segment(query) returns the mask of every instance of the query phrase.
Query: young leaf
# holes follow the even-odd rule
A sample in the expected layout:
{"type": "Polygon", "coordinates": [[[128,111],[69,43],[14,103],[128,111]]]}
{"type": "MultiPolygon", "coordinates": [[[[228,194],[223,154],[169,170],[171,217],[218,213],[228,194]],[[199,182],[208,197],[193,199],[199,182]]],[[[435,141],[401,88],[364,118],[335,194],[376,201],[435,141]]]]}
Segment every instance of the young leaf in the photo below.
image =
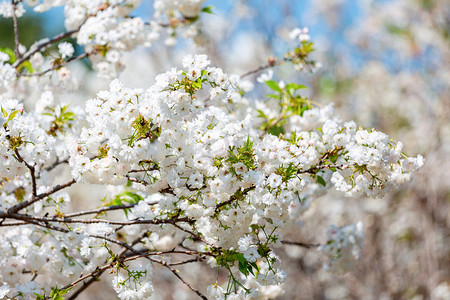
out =
{"type": "Polygon", "coordinates": [[[214,7],[212,6],[207,6],[203,8],[202,8],[201,12],[207,13],[210,14],[214,14],[212,10],[214,7]]]}
{"type": "Polygon", "coordinates": [[[280,88],[278,83],[276,81],[272,80],[269,80],[265,82],[268,87],[277,92],[281,92],[281,88],[280,88]]]}
{"type": "Polygon", "coordinates": [[[322,177],[317,175],[317,183],[321,184],[322,186],[326,186],[326,182],[325,181],[322,177]]]}
{"type": "Polygon", "coordinates": [[[16,110],[12,112],[9,117],[8,120],[9,121],[13,119],[19,111],[20,110],[16,110]]]}

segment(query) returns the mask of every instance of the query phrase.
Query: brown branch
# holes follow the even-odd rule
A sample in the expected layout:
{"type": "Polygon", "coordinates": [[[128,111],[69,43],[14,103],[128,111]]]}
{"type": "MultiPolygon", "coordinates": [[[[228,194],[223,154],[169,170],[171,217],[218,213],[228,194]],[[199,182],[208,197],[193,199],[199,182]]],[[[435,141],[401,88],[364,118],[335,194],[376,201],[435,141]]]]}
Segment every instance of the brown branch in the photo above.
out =
{"type": "Polygon", "coordinates": [[[14,150],[15,152],[16,157],[17,155],[17,159],[20,163],[24,163],[27,168],[29,169],[32,182],[32,192],[33,198],[37,196],[37,186],[36,179],[35,166],[33,165],[28,164],[21,156],[17,148],[14,150]]]}
{"type": "Polygon", "coordinates": [[[0,217],[9,217],[10,214],[14,214],[22,209],[27,207],[40,200],[54,193],[59,191],[72,185],[76,182],[75,179],[71,179],[71,180],[65,183],[58,185],[54,186],[50,191],[37,195],[29,200],[20,203],[9,208],[6,213],[0,213],[0,217]]]}
{"type": "Polygon", "coordinates": [[[0,222],[0,227],[16,226],[25,225],[29,225],[28,223],[24,222],[13,222],[3,223],[3,221],[0,222]]]}
{"type": "MultiPolygon", "coordinates": [[[[215,209],[215,213],[218,213],[220,208],[224,206],[232,203],[237,200],[237,197],[233,195],[234,196],[231,196],[229,200],[222,202],[216,205],[215,209]]],[[[257,187],[253,186],[250,186],[252,187],[247,188],[242,191],[243,195],[245,195],[252,190],[253,190],[257,187]]]]}
{"type": "Polygon", "coordinates": [[[180,230],[184,231],[184,232],[188,233],[194,237],[198,239],[211,247],[215,249],[217,249],[218,248],[201,237],[199,236],[201,235],[196,234],[193,232],[180,226],[177,224],[171,224],[180,230]]]}
{"type": "Polygon", "coordinates": [[[140,219],[129,221],[119,221],[100,219],[76,219],[61,217],[39,217],[25,214],[21,214],[13,213],[8,211],[6,212],[0,213],[0,219],[5,217],[19,220],[28,221],[30,220],[38,222],[44,222],[69,223],[90,224],[94,224],[103,223],[113,225],[125,225],[148,224],[154,225],[167,224],[175,224],[181,222],[186,222],[191,224],[192,220],[186,217],[181,218],[167,219],[140,219]]]}
{"type": "Polygon", "coordinates": [[[143,253],[139,255],[126,255],[124,261],[123,259],[124,262],[134,260],[140,258],[144,258],[152,256],[160,256],[170,254],[177,254],[194,255],[198,255],[201,257],[207,256],[211,256],[215,257],[216,256],[212,254],[207,252],[200,252],[192,250],[184,250],[186,251],[180,250],[168,250],[170,251],[150,252],[146,252],[138,251],[143,253]]]}
{"type": "Polygon", "coordinates": [[[317,165],[305,170],[298,170],[297,174],[308,173],[314,174],[318,171],[322,169],[327,169],[331,168],[344,169],[348,167],[348,165],[330,164],[325,164],[327,159],[332,155],[336,154],[344,148],[342,147],[336,147],[333,149],[331,149],[322,155],[317,165]]]}
{"type": "MultiPolygon", "coordinates": [[[[113,266],[115,262],[112,262],[100,268],[95,270],[89,274],[83,277],[60,289],[61,290],[67,289],[68,288],[73,287],[80,282],[90,277],[92,277],[86,282],[84,282],[83,286],[82,286],[70,296],[67,300],[72,300],[74,299],[82,292],[93,283],[97,281],[100,276],[108,269],[113,266]]],[[[141,241],[148,233],[148,231],[145,231],[128,246],[132,247],[141,241]]],[[[129,249],[124,247],[122,250],[117,256],[120,260],[121,258],[129,249]]]]}
{"type": "Polygon", "coordinates": [[[161,261],[147,257],[147,259],[151,261],[159,264],[165,267],[171,271],[178,279],[190,289],[194,292],[201,298],[205,300],[208,300],[206,296],[202,294],[199,290],[197,290],[194,288],[179,275],[179,271],[173,268],[165,261],[161,261]]]}
{"type": "Polygon", "coordinates": [[[127,175],[125,175],[127,179],[131,182],[142,184],[142,185],[147,186],[149,185],[149,183],[143,180],[138,179],[133,177],[131,177],[127,175]]]}
{"type": "Polygon", "coordinates": [[[257,68],[253,70],[251,70],[241,75],[240,74],[240,78],[243,78],[262,71],[272,67],[280,65],[287,61],[291,60],[291,58],[287,57],[277,61],[277,59],[273,57],[269,57],[268,59],[268,63],[257,68]]]}
{"type": "Polygon", "coordinates": [[[204,258],[200,257],[198,257],[196,258],[184,261],[177,262],[168,264],[170,266],[182,265],[195,262],[199,262],[204,260],[204,258]]]}
{"type": "Polygon", "coordinates": [[[14,32],[14,44],[15,42],[14,52],[16,57],[16,61],[20,59],[20,55],[19,46],[20,46],[19,39],[18,22],[16,12],[16,0],[11,0],[12,6],[12,13],[14,32]]]}
{"type": "Polygon", "coordinates": [[[67,159],[60,161],[58,157],[55,162],[51,165],[45,168],[45,169],[43,170],[48,172],[52,170],[58,166],[59,165],[64,163],[68,163],[68,159],[67,159]]]}
{"type": "Polygon", "coordinates": [[[36,47],[31,49],[27,52],[24,55],[21,59],[16,61],[12,66],[16,68],[25,61],[29,59],[31,56],[40,51],[46,47],[63,39],[69,37],[73,34],[78,32],[83,24],[85,23],[83,22],[81,26],[74,30],[63,33],[61,33],[57,35],[51,39],[43,43],[36,47]]]}
{"type": "Polygon", "coordinates": [[[142,257],[159,264],[167,268],[190,289],[203,299],[207,299],[201,292],[195,289],[180,276],[177,270],[173,269],[172,266],[185,264],[198,261],[202,261],[204,259],[204,255],[213,255],[208,253],[201,253],[194,251],[181,251],[177,250],[147,253],[142,253],[139,251],[134,249],[133,246],[140,242],[149,232],[145,231],[129,245],[126,247],[117,255],[118,259],[114,261],[109,262],[90,273],[61,288],[60,291],[74,286],[83,281],[83,285],[70,296],[67,300],[72,300],[74,299],[93,283],[97,281],[100,276],[107,270],[113,267],[118,262],[122,263],[128,261],[134,260],[142,257]],[[149,256],[151,256],[175,253],[190,255],[202,255],[193,259],[177,262],[172,264],[152,258],[149,256]],[[133,256],[123,256],[128,250],[138,255],[133,256]],[[89,279],[88,281],[84,282],[85,279],[89,279]]]}
{"type": "Polygon", "coordinates": [[[130,173],[137,173],[142,172],[157,171],[159,170],[159,167],[155,166],[153,167],[152,167],[148,169],[133,169],[127,172],[130,173]]]}
{"type": "Polygon", "coordinates": [[[63,290],[73,287],[75,287],[78,283],[87,279],[90,278],[87,282],[84,282],[82,287],[73,293],[67,300],[72,300],[74,299],[89,286],[99,278],[104,272],[105,271],[113,266],[115,262],[111,262],[111,263],[105,265],[101,267],[99,267],[92,272],[82,277],[81,277],[70,284],[60,289],[60,291],[63,290]]]}
{"type": "MultiPolygon", "coordinates": [[[[138,252],[136,252],[136,250],[127,244],[123,242],[110,238],[101,235],[91,234],[84,232],[84,234],[86,234],[90,237],[91,237],[107,241],[116,244],[125,248],[137,254],[141,254],[138,252]]],[[[32,224],[45,228],[65,233],[67,233],[71,232],[71,230],[52,225],[46,222],[41,222],[34,220],[30,219],[25,222],[32,224]]]]}
{"type": "MultiPolygon", "coordinates": [[[[98,214],[103,212],[117,210],[131,208],[137,205],[137,203],[131,203],[133,204],[116,205],[99,208],[82,211],[66,214],[64,214],[64,218],[68,218],[85,215],[92,214],[98,214]]],[[[154,205],[158,203],[159,202],[153,202],[149,203],[146,204],[150,205],[154,205]]]]}
{"type": "Polygon", "coordinates": [[[293,245],[302,247],[307,248],[316,248],[320,246],[320,244],[312,244],[300,242],[286,241],[284,240],[280,243],[287,245],[293,245]]]}
{"type": "Polygon", "coordinates": [[[320,164],[318,165],[305,170],[300,170],[296,173],[298,174],[309,173],[314,174],[318,171],[324,169],[334,168],[339,169],[344,169],[350,165],[344,165],[332,164],[320,165],[320,164]]]}
{"type": "Polygon", "coordinates": [[[60,64],[56,64],[56,65],[51,67],[44,71],[30,74],[19,73],[18,76],[32,77],[37,76],[41,76],[46,74],[52,71],[57,70],[73,61],[75,61],[83,59],[89,56],[91,54],[87,53],[84,53],[78,56],[74,57],[73,57],[67,60],[60,64]]]}

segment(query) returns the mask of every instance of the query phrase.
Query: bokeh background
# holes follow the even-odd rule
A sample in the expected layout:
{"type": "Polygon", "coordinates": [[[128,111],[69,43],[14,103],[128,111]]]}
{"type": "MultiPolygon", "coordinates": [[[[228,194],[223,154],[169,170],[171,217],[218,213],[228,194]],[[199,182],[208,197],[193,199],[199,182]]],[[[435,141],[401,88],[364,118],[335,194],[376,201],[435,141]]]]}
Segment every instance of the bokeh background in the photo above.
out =
{"type": "MultiPolygon", "coordinates": [[[[303,225],[292,229],[286,239],[310,243],[325,243],[327,229],[332,223],[341,226],[360,221],[364,223],[366,236],[364,256],[357,268],[347,274],[335,274],[322,269],[325,259],[317,250],[285,245],[275,251],[282,259],[288,275],[284,294],[276,299],[450,299],[450,60],[450,4],[448,0],[328,0],[312,1],[290,0],[259,0],[213,1],[207,0],[204,4],[213,6],[214,15],[202,14],[202,36],[194,40],[181,38],[175,46],[167,46],[163,40],[149,49],[138,49],[127,56],[127,67],[119,78],[129,87],[147,87],[152,84],[154,76],[174,66],[180,66],[183,55],[195,53],[206,53],[215,64],[228,72],[241,74],[266,63],[269,56],[280,57],[293,46],[287,34],[296,27],[307,27],[317,50],[313,57],[323,65],[315,74],[298,72],[290,65],[275,68],[275,79],[305,84],[310,88],[304,93],[319,103],[335,103],[336,112],[345,120],[354,120],[364,128],[376,128],[403,142],[408,155],[424,154],[425,164],[410,184],[382,199],[348,199],[337,193],[328,194],[313,202],[309,210],[304,214],[303,225]]],[[[27,47],[40,38],[50,37],[64,30],[62,10],[57,8],[43,14],[29,14],[20,20],[21,42],[27,47]]],[[[155,293],[154,299],[196,299],[195,295],[165,270],[157,270],[154,277],[155,293]]],[[[83,75],[77,97],[90,97],[109,84],[108,80],[95,78],[87,61],[70,67],[83,75]]],[[[204,291],[205,285],[216,273],[206,265],[190,265],[180,269],[188,282],[204,291]]],[[[115,299],[115,293],[100,282],[88,288],[84,299],[115,299]]],[[[0,47],[11,47],[13,43],[11,20],[0,19],[0,47]]],[[[144,0],[142,7],[134,14],[150,19],[152,15],[152,1],[144,0]]],[[[95,188],[74,192],[80,207],[95,188]]],[[[267,91],[262,85],[256,85],[252,96],[261,97],[267,91]]]]}

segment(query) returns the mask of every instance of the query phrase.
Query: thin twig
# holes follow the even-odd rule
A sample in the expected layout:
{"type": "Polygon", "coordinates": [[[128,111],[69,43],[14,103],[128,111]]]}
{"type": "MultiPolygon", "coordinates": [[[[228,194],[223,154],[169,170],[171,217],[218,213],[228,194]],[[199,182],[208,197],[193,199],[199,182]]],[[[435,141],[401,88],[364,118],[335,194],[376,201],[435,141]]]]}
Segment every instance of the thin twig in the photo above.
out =
{"type": "Polygon", "coordinates": [[[61,33],[55,36],[51,39],[37,46],[32,48],[24,54],[22,58],[13,63],[13,67],[17,68],[22,63],[27,60],[33,55],[38,52],[50,45],[68,37],[69,37],[74,34],[77,33],[84,24],[89,17],[90,16],[88,16],[77,29],[72,30],[67,32],[61,33]]]}
{"type": "Polygon", "coordinates": [[[311,244],[300,242],[286,241],[284,240],[280,243],[287,245],[293,245],[302,247],[307,248],[316,248],[320,246],[320,244],[311,244]]]}
{"type": "Polygon", "coordinates": [[[27,168],[29,169],[32,182],[32,194],[33,198],[37,196],[37,187],[35,170],[35,166],[33,165],[28,164],[22,157],[19,152],[18,149],[14,149],[16,157],[17,155],[17,159],[20,163],[24,163],[27,168]]]}
{"type": "Polygon", "coordinates": [[[257,68],[253,70],[251,70],[241,75],[240,74],[240,78],[243,78],[262,71],[272,67],[280,65],[287,61],[291,60],[291,58],[287,57],[284,58],[277,61],[275,58],[271,57],[268,59],[268,63],[257,68]]]}
{"type": "Polygon", "coordinates": [[[6,223],[0,222],[0,227],[14,226],[29,225],[29,223],[23,222],[10,222],[6,223]]]}
{"type": "Polygon", "coordinates": [[[73,57],[67,60],[60,64],[58,64],[49,68],[44,71],[30,74],[20,73],[17,75],[20,76],[31,77],[40,76],[44,75],[52,71],[59,69],[64,66],[73,61],[75,61],[83,59],[89,56],[89,53],[84,53],[78,56],[74,57],[73,57]]]}
{"type": "MultiPolygon", "coordinates": [[[[218,213],[220,209],[220,208],[224,206],[232,203],[237,200],[237,197],[233,195],[233,196],[230,197],[230,199],[220,203],[216,205],[215,209],[215,213],[218,213]]],[[[242,191],[243,195],[245,195],[252,190],[256,188],[255,186],[250,186],[252,187],[247,188],[242,191]]]]}
{"type": "Polygon", "coordinates": [[[14,31],[14,44],[15,42],[14,52],[17,60],[21,59],[20,58],[20,54],[19,47],[20,46],[19,39],[19,35],[18,22],[16,12],[16,0],[11,0],[12,6],[12,12],[14,31]]]}
{"type": "Polygon", "coordinates": [[[168,264],[170,266],[182,265],[195,262],[203,261],[205,259],[201,257],[198,257],[196,258],[184,261],[177,262],[168,264]]]}
{"type": "Polygon", "coordinates": [[[55,162],[51,165],[45,168],[43,171],[47,171],[48,172],[52,170],[58,166],[59,165],[64,163],[68,163],[68,159],[67,159],[60,161],[58,157],[55,162]]]}
{"type": "Polygon", "coordinates": [[[316,171],[324,169],[334,168],[339,169],[344,169],[350,165],[329,164],[325,164],[327,165],[318,165],[305,170],[300,170],[296,173],[298,174],[307,173],[316,173],[316,171]]]}
{"type": "Polygon", "coordinates": [[[131,177],[128,175],[126,175],[127,180],[129,180],[131,182],[142,184],[142,185],[147,186],[149,185],[149,183],[143,180],[138,179],[133,177],[131,177]]]}
{"type": "MultiPolygon", "coordinates": [[[[103,235],[90,234],[85,232],[83,233],[86,234],[90,237],[96,238],[99,239],[113,243],[123,247],[137,254],[141,254],[138,252],[136,252],[136,250],[127,244],[123,242],[110,238],[107,237],[103,235]]],[[[52,225],[45,222],[41,222],[34,220],[29,219],[27,222],[41,227],[65,233],[67,233],[71,232],[71,230],[52,225]]]]}
{"type": "Polygon", "coordinates": [[[27,207],[40,200],[54,193],[59,191],[72,185],[76,182],[75,179],[71,179],[71,180],[65,183],[58,185],[57,185],[50,190],[50,191],[43,193],[31,198],[30,200],[25,201],[13,206],[7,210],[7,213],[0,213],[0,217],[7,216],[10,214],[14,214],[22,209],[27,207]]]}
{"type": "Polygon", "coordinates": [[[208,256],[206,255],[216,257],[212,254],[207,252],[201,252],[190,250],[186,251],[180,250],[168,250],[170,251],[150,252],[145,252],[139,251],[143,253],[139,255],[126,255],[126,258],[122,261],[127,261],[134,260],[139,258],[143,258],[153,256],[160,256],[170,254],[180,254],[191,255],[208,256]]]}
{"type": "Polygon", "coordinates": [[[119,221],[100,219],[79,219],[52,217],[40,217],[24,214],[13,213],[8,211],[0,213],[0,218],[6,217],[18,220],[28,221],[30,220],[38,222],[44,222],[67,223],[90,224],[97,224],[101,223],[113,225],[125,225],[148,224],[154,225],[167,224],[175,224],[181,222],[186,222],[191,224],[192,220],[186,217],[181,218],[167,219],[139,219],[128,221],[119,221]]]}
{"type": "Polygon", "coordinates": [[[177,224],[172,224],[172,225],[181,230],[187,233],[188,233],[194,237],[198,238],[200,240],[211,247],[215,249],[217,249],[217,247],[207,241],[198,235],[191,231],[182,227],[177,224]]]}
{"type": "MultiPolygon", "coordinates": [[[[64,214],[64,217],[67,218],[85,215],[92,214],[98,214],[103,212],[117,210],[131,208],[137,205],[137,203],[131,203],[133,204],[116,205],[99,208],[82,211],[66,214],[64,214]]],[[[149,203],[146,204],[150,205],[154,205],[158,203],[159,202],[153,202],[149,203]]]]}
{"type": "MultiPolygon", "coordinates": [[[[72,300],[74,299],[82,292],[99,278],[106,270],[114,265],[114,262],[110,262],[110,263],[100,268],[100,270],[96,272],[97,269],[89,274],[85,276],[81,280],[77,280],[66,286],[60,289],[61,291],[70,287],[74,287],[79,282],[91,277],[87,282],[84,282],[83,286],[82,286],[70,296],[67,300],[72,300]]],[[[148,233],[148,231],[144,231],[141,235],[132,242],[129,246],[132,247],[141,241],[148,233]]],[[[120,260],[122,257],[129,249],[125,247],[121,250],[117,256],[120,260]]]]}
{"type": "Polygon", "coordinates": [[[168,269],[184,284],[190,289],[194,292],[201,298],[205,300],[208,300],[206,296],[202,294],[199,290],[197,290],[194,288],[179,275],[179,271],[171,267],[167,262],[163,261],[161,261],[148,257],[147,259],[153,262],[160,264],[168,269]]]}
{"type": "Polygon", "coordinates": [[[110,263],[96,269],[92,272],[82,277],[81,277],[70,284],[60,289],[60,291],[63,290],[76,286],[78,283],[87,279],[90,278],[87,282],[84,282],[83,286],[72,294],[67,300],[73,300],[90,285],[94,282],[108,269],[112,267],[115,262],[110,263]]]}

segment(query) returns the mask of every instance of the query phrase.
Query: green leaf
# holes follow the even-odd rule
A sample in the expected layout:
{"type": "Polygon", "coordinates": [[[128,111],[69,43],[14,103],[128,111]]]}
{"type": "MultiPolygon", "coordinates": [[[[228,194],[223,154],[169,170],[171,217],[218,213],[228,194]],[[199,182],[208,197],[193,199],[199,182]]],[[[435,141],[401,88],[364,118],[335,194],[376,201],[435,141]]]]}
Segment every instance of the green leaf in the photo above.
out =
{"type": "MultiPolygon", "coordinates": [[[[249,263],[254,269],[259,271],[259,268],[257,264],[255,263],[257,262],[249,262],[249,263]]],[[[253,272],[252,274],[254,275],[253,272]]]]}
{"type": "Polygon", "coordinates": [[[281,92],[281,88],[280,88],[278,83],[276,81],[272,80],[269,80],[265,82],[268,87],[275,91],[280,92],[281,92]]]}
{"type": "Polygon", "coordinates": [[[74,120],[74,118],[75,114],[72,112],[66,112],[62,117],[64,120],[69,121],[74,120]]]}
{"type": "Polygon", "coordinates": [[[322,177],[317,175],[317,183],[321,184],[322,186],[326,186],[326,182],[325,181],[322,177]]]}
{"type": "MultiPolygon", "coordinates": [[[[5,53],[9,55],[10,59],[9,59],[8,63],[13,64],[17,59],[14,50],[9,48],[0,48],[0,51],[5,53]]],[[[33,73],[34,72],[31,62],[29,60],[22,62],[17,68],[18,72],[25,68],[26,69],[31,73],[33,73]]]]}
{"type": "Polygon", "coordinates": [[[300,89],[304,89],[308,88],[304,85],[294,83],[290,83],[286,85],[286,88],[289,90],[296,90],[300,89]]]}
{"type": "MultiPolygon", "coordinates": [[[[103,205],[106,206],[112,206],[123,205],[124,203],[125,202],[131,204],[135,204],[144,199],[143,198],[143,197],[133,192],[129,191],[125,191],[123,192],[118,194],[109,202],[103,205]]],[[[124,212],[127,217],[128,215],[128,211],[129,213],[130,209],[124,209],[124,212]]]]}
{"type": "MultiPolygon", "coordinates": [[[[61,297],[66,294],[70,291],[72,287],[68,288],[69,289],[64,289],[60,290],[56,287],[51,291],[50,296],[52,300],[63,300],[64,298],[65,297],[61,297]]],[[[45,297],[44,298],[45,300],[45,297]]]]}
{"type": "Polygon", "coordinates": [[[13,111],[10,115],[8,119],[8,121],[12,120],[17,114],[20,110],[17,110],[13,111]]]}
{"type": "Polygon", "coordinates": [[[27,61],[22,62],[18,67],[18,71],[21,71],[22,69],[26,69],[31,73],[35,72],[34,71],[34,68],[33,70],[31,62],[27,60],[27,61]]]}
{"type": "Polygon", "coordinates": [[[386,28],[391,34],[398,35],[409,35],[410,33],[408,29],[404,27],[402,27],[392,24],[388,24],[387,23],[386,28]]]}
{"type": "Polygon", "coordinates": [[[210,14],[214,14],[212,10],[214,7],[212,6],[207,6],[203,8],[202,8],[201,12],[207,13],[210,14]]]}
{"type": "Polygon", "coordinates": [[[2,113],[5,118],[6,118],[8,114],[6,110],[2,107],[0,105],[1,111],[2,113]]]}
{"type": "Polygon", "coordinates": [[[275,99],[281,99],[281,98],[280,94],[268,94],[265,96],[275,99]]]}
{"type": "Polygon", "coordinates": [[[261,110],[257,110],[258,114],[258,117],[266,119],[268,118],[265,113],[261,110]]]}
{"type": "Polygon", "coordinates": [[[45,295],[41,295],[36,293],[33,294],[36,296],[36,300],[45,300],[45,295]]]}
{"type": "Polygon", "coordinates": [[[248,268],[247,268],[248,266],[246,262],[242,263],[243,262],[239,261],[239,264],[238,264],[240,272],[246,276],[248,275],[248,268]]]}
{"type": "Polygon", "coordinates": [[[302,116],[303,116],[303,113],[311,108],[307,105],[303,105],[300,110],[299,115],[302,116]]]}
{"type": "Polygon", "coordinates": [[[8,62],[8,63],[13,64],[17,59],[13,49],[9,48],[0,48],[0,51],[5,53],[9,55],[10,59],[8,62]]]}
{"type": "Polygon", "coordinates": [[[329,157],[330,161],[334,163],[336,163],[337,160],[339,156],[338,153],[335,153],[335,154],[329,157]]]}
{"type": "Polygon", "coordinates": [[[125,191],[121,193],[116,195],[115,198],[115,199],[126,202],[132,204],[138,203],[139,201],[143,200],[143,197],[137,194],[130,191],[125,191]]]}
{"type": "Polygon", "coordinates": [[[242,253],[237,253],[235,256],[239,263],[238,264],[240,272],[246,276],[248,275],[248,269],[249,265],[246,260],[242,253]]]}
{"type": "Polygon", "coordinates": [[[280,134],[284,134],[285,132],[283,126],[278,125],[274,125],[276,126],[271,127],[268,132],[270,134],[278,137],[280,134]]]}

